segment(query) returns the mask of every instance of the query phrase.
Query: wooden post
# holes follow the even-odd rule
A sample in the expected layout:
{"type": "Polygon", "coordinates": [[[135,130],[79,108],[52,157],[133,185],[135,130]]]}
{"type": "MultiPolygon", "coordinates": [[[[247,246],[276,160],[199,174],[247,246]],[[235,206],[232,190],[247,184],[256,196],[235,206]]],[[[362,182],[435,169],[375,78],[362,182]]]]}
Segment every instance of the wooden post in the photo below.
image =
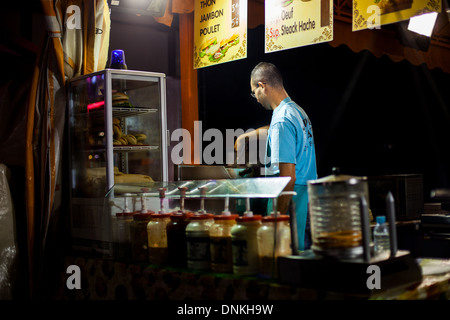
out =
{"type": "MultiPolygon", "coordinates": [[[[181,89],[182,121],[182,128],[183,128],[189,131],[191,139],[190,143],[191,157],[191,163],[194,163],[194,122],[198,120],[198,92],[197,71],[194,67],[193,51],[194,39],[194,12],[186,14],[180,14],[179,19],[180,54],[180,67],[181,89]]],[[[186,151],[188,147],[184,141],[183,147],[186,151]]]]}

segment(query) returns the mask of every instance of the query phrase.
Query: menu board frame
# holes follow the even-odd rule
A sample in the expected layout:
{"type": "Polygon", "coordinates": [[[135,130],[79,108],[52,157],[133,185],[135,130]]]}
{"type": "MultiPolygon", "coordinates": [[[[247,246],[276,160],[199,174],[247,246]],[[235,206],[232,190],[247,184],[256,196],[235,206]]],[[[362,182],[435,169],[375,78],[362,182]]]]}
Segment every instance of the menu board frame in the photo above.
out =
{"type": "Polygon", "coordinates": [[[195,0],[194,17],[194,63],[194,69],[197,69],[220,64],[246,58],[247,56],[247,15],[248,5],[247,0],[195,0]]]}
{"type": "Polygon", "coordinates": [[[333,40],[333,0],[265,0],[265,53],[269,53],[315,44],[331,41],[333,40]]]}
{"type": "Polygon", "coordinates": [[[390,24],[407,20],[414,16],[432,12],[441,12],[441,0],[353,0],[352,31],[356,31],[368,29],[380,29],[382,25],[390,24]]]}

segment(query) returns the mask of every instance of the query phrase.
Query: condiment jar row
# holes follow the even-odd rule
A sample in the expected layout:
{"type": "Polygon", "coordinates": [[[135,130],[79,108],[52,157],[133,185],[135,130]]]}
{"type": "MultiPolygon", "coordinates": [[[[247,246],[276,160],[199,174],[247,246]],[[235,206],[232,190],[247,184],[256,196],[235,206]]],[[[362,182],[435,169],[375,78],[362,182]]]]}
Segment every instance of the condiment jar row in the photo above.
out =
{"type": "Polygon", "coordinates": [[[276,277],[276,258],[291,254],[291,241],[288,215],[271,215],[263,217],[259,215],[245,214],[241,216],[227,212],[217,215],[200,212],[195,213],[182,210],[169,213],[148,211],[148,213],[118,213],[113,220],[113,248],[115,258],[144,262],[160,265],[167,265],[195,270],[231,273],[238,275],[259,275],[269,277],[276,277]]]}

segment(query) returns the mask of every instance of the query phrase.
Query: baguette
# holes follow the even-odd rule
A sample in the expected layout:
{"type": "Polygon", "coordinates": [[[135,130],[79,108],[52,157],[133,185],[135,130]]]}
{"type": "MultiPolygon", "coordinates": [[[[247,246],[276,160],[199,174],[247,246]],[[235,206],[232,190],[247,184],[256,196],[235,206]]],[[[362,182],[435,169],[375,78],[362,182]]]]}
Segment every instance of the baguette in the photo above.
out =
{"type": "Polygon", "coordinates": [[[141,183],[145,182],[146,183],[150,182],[154,182],[153,180],[150,176],[146,175],[138,174],[133,174],[115,173],[114,178],[115,183],[141,183]]]}

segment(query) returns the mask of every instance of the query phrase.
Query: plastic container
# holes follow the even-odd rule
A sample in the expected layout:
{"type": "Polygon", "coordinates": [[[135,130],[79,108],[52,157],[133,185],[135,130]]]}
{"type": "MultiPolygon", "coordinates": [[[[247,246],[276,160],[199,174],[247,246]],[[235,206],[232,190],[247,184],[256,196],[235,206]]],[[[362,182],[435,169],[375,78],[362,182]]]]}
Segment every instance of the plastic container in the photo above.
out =
{"type": "Polygon", "coordinates": [[[111,224],[113,253],[113,258],[120,260],[127,260],[131,259],[131,243],[130,226],[133,219],[133,214],[136,213],[129,208],[129,201],[131,194],[124,193],[123,196],[123,211],[115,214],[112,218],[111,224]]]}
{"type": "Polygon", "coordinates": [[[188,211],[186,211],[184,206],[187,187],[178,187],[180,194],[180,205],[179,209],[171,213],[170,220],[166,227],[168,246],[168,264],[174,267],[187,268],[187,249],[186,232],[186,228],[190,221],[189,218],[195,213],[188,211]]]}
{"type": "Polygon", "coordinates": [[[194,215],[192,212],[184,212],[182,213],[177,211],[171,214],[169,224],[168,222],[166,230],[167,232],[168,254],[168,264],[175,267],[186,268],[187,266],[187,247],[186,232],[186,228],[190,221],[190,217],[194,215]]]}
{"type": "Polygon", "coordinates": [[[213,214],[204,213],[206,214],[197,214],[190,217],[190,221],[186,228],[187,257],[187,267],[190,269],[206,271],[211,270],[210,245],[210,235],[209,237],[210,226],[214,223],[213,214]]]}
{"type": "Polygon", "coordinates": [[[165,265],[168,261],[168,253],[167,230],[166,232],[167,225],[170,221],[170,214],[166,213],[151,214],[151,220],[148,222],[147,227],[148,247],[149,253],[149,262],[152,264],[165,265]]]}
{"type": "Polygon", "coordinates": [[[154,212],[149,212],[147,213],[137,213],[133,215],[133,220],[130,225],[131,246],[132,258],[135,261],[143,261],[148,262],[149,260],[148,242],[147,227],[148,223],[150,222],[151,216],[154,212]]]}
{"type": "Polygon", "coordinates": [[[375,257],[383,259],[387,259],[390,254],[390,238],[388,226],[386,222],[386,216],[376,216],[376,224],[374,228],[373,233],[374,247],[375,257]]]}
{"type": "Polygon", "coordinates": [[[257,233],[259,258],[260,262],[260,273],[263,277],[276,278],[277,276],[277,259],[278,257],[292,254],[291,245],[291,237],[289,221],[289,215],[276,215],[271,215],[262,218],[262,224],[257,233]]]}
{"type": "Polygon", "coordinates": [[[130,226],[133,219],[133,212],[119,212],[112,218],[112,231],[113,251],[113,255],[115,259],[122,260],[131,260],[131,241],[130,226]]]}
{"type": "Polygon", "coordinates": [[[210,239],[211,261],[211,268],[213,272],[233,273],[233,268],[232,250],[231,241],[231,228],[236,225],[237,214],[223,214],[214,216],[214,224],[210,228],[210,239]]]}
{"type": "Polygon", "coordinates": [[[259,271],[259,260],[257,236],[257,232],[262,224],[262,215],[252,215],[250,216],[241,216],[236,219],[236,225],[231,229],[232,243],[233,269],[233,273],[237,275],[256,275],[259,271]]]}

